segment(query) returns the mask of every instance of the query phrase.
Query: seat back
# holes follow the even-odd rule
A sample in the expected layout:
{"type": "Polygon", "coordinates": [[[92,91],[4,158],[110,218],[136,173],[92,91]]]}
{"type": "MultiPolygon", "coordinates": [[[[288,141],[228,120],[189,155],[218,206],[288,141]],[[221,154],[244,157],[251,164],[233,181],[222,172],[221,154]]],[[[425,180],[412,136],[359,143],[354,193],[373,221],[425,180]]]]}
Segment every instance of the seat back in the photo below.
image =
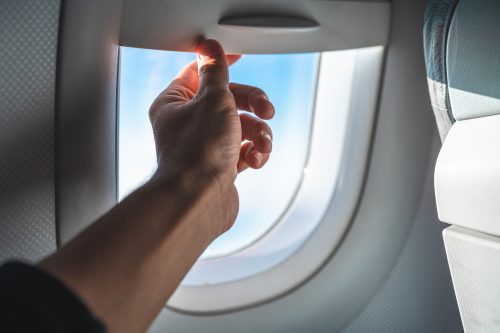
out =
{"type": "Polygon", "coordinates": [[[500,275],[500,56],[500,31],[498,27],[500,16],[500,2],[493,0],[460,0],[456,1],[430,1],[427,13],[425,32],[425,48],[429,89],[437,122],[444,142],[436,163],[435,176],[435,186],[438,215],[441,221],[452,224],[444,233],[444,240],[456,295],[464,327],[466,332],[500,332],[500,285],[497,280],[500,275]]]}

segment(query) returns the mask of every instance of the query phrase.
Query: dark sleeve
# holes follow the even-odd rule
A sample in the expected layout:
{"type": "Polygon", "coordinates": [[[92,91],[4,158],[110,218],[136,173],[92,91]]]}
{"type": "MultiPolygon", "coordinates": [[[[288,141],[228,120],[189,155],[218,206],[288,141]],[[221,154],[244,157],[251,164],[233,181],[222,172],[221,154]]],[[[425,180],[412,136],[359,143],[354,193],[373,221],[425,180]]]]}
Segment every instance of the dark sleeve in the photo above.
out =
{"type": "Polygon", "coordinates": [[[47,332],[56,333],[71,332],[102,333],[106,331],[104,327],[91,313],[81,300],[61,282],[49,274],[36,267],[18,262],[10,262],[0,267],[0,332],[24,333],[37,332],[43,333],[47,332]]]}

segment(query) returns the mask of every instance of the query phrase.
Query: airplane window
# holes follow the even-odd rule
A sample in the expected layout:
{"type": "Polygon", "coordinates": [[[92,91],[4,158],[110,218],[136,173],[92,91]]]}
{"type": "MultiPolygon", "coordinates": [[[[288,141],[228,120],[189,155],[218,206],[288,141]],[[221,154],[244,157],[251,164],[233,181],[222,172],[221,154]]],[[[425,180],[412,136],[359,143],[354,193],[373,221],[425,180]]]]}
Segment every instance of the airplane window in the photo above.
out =
{"type": "MultiPolygon", "coordinates": [[[[239,176],[236,183],[240,196],[240,212],[234,227],[211,244],[207,250],[192,268],[168,303],[168,307],[191,313],[217,313],[275,298],[294,288],[312,275],[335,250],[349,226],[361,193],[371,139],[371,131],[375,115],[384,51],[382,46],[366,48],[297,54],[246,55],[230,68],[230,81],[258,86],[266,91],[276,107],[276,117],[270,121],[274,134],[274,150],[269,162],[262,170],[248,170],[239,176]]],[[[149,106],[183,66],[195,59],[194,54],[129,48],[122,47],[120,61],[118,133],[118,190],[120,200],[152,175],[156,167],[155,149],[148,114],[149,106]]]]}
{"type": "MultiPolygon", "coordinates": [[[[267,165],[261,170],[249,170],[238,176],[236,183],[240,197],[240,211],[235,225],[210,245],[201,259],[209,259],[232,254],[252,244],[268,232],[287,210],[296,194],[302,180],[310,142],[314,100],[319,58],[319,53],[264,55],[246,55],[230,68],[230,81],[253,85],[264,89],[276,107],[276,117],[269,122],[273,129],[274,139],[273,155],[267,165]]],[[[155,98],[187,63],[195,59],[194,54],[190,53],[150,50],[122,47],[120,63],[119,126],[119,161],[118,172],[119,200],[124,197],[150,177],[156,168],[155,148],[148,116],[149,107],[155,98]]]]}

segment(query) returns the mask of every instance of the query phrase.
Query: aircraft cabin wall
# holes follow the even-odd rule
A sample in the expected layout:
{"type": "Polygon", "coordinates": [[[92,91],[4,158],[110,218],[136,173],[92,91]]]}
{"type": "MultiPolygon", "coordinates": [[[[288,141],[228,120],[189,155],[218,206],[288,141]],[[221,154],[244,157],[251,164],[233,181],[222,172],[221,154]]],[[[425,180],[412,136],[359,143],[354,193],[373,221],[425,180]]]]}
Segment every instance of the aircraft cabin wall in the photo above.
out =
{"type": "Polygon", "coordinates": [[[56,65],[60,0],[34,1],[0,1],[0,157],[2,161],[0,165],[0,261],[14,257],[36,260],[56,250],[55,171],[55,120],[56,65]]]}
{"type": "MultiPolygon", "coordinates": [[[[326,258],[303,280],[277,296],[231,310],[200,314],[181,311],[170,305],[163,310],[151,328],[150,332],[347,332],[461,332],[462,328],[446,259],[441,232],[444,227],[437,219],[432,178],[440,142],[432,114],[427,90],[422,45],[422,31],[425,1],[347,1],[346,8],[364,13],[363,4],[368,3],[380,9],[374,22],[378,29],[388,28],[375,96],[373,118],[362,127],[356,118],[350,124],[350,131],[367,127],[366,132],[352,137],[367,138],[365,162],[360,168],[359,192],[344,231],[330,253],[317,254],[326,258]]],[[[15,257],[33,261],[46,255],[65,242],[117,202],[117,166],[119,49],[125,39],[120,35],[128,23],[123,21],[134,1],[0,0],[0,60],[0,77],[0,155],[0,260],[15,257]]],[[[383,38],[366,32],[366,38],[383,38]]],[[[334,213],[327,209],[325,220],[334,213]]],[[[279,8],[281,1],[271,2],[279,8]]]]}

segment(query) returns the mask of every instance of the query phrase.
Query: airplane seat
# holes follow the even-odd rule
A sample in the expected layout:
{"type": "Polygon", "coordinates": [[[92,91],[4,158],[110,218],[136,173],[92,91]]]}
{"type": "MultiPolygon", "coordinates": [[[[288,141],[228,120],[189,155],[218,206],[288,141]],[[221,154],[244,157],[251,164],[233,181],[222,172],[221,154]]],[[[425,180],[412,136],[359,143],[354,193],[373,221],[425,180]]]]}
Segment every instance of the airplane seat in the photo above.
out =
{"type": "Polygon", "coordinates": [[[443,232],[449,266],[465,332],[500,332],[500,285],[497,280],[500,275],[500,74],[500,35],[498,28],[498,19],[500,15],[500,2],[495,0],[449,0],[445,1],[430,1],[427,8],[424,30],[424,43],[429,90],[436,120],[443,144],[435,166],[435,192],[439,219],[452,225],[443,232]]]}

